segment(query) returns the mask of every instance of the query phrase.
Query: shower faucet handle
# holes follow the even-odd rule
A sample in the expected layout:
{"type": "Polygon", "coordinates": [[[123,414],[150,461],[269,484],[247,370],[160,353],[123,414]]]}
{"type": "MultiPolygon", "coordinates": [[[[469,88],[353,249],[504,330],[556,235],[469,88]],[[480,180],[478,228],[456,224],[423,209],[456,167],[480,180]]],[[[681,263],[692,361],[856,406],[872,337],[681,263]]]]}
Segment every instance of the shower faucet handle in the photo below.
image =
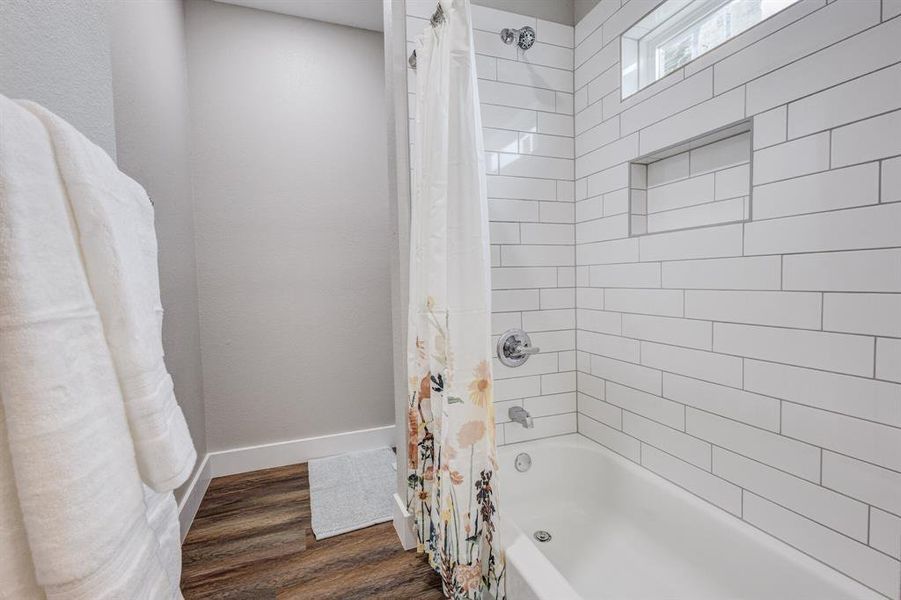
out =
{"type": "Polygon", "coordinates": [[[517,367],[526,362],[531,355],[536,354],[540,352],[540,348],[532,346],[530,337],[526,332],[520,329],[510,329],[500,336],[497,345],[497,354],[498,358],[503,365],[510,367],[517,367]]]}

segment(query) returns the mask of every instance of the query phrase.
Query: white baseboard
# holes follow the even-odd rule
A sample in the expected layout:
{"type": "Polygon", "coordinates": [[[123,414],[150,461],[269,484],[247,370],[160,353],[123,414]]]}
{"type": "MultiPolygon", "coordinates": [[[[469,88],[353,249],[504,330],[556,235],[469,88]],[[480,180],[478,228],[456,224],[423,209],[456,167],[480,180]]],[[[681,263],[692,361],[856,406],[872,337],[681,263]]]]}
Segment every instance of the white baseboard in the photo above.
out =
{"type": "Polygon", "coordinates": [[[205,454],[203,458],[200,466],[195,473],[189,484],[185,493],[178,505],[181,541],[184,542],[186,536],[192,524],[198,509],[211,480],[211,468],[209,460],[209,454],[205,454]]]}
{"type": "Polygon", "coordinates": [[[413,517],[408,511],[403,501],[396,492],[394,495],[394,510],[393,521],[396,532],[404,550],[409,550],[417,546],[417,541],[415,532],[413,528],[413,517]]]}
{"type": "Polygon", "coordinates": [[[208,453],[212,471],[212,477],[216,477],[305,462],[311,459],[351,452],[382,447],[392,447],[395,442],[394,437],[395,425],[380,427],[268,444],[233,449],[208,453]]]}

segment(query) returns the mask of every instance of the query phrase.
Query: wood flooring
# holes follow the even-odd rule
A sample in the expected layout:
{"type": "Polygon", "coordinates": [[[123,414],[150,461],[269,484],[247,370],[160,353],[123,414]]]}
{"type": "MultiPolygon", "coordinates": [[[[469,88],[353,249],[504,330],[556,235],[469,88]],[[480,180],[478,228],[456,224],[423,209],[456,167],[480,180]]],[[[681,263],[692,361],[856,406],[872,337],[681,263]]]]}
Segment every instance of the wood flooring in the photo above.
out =
{"type": "Polygon", "coordinates": [[[186,599],[246,600],[403,599],[443,599],[439,579],[420,554],[403,551],[390,522],[319,541],[315,540],[311,530],[309,483],[306,463],[213,479],[204,497],[182,548],[183,560],[182,591],[186,599]]]}

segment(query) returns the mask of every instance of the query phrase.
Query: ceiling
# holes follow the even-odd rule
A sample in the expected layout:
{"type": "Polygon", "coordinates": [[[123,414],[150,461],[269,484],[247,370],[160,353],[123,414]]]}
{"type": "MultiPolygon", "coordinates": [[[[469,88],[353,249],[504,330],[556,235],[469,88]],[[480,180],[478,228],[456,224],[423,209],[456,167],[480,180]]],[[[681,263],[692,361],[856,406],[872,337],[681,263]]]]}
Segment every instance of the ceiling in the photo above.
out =
{"type": "MultiPolygon", "coordinates": [[[[382,0],[217,0],[215,1],[331,23],[381,32],[383,28],[382,0]]],[[[471,0],[475,4],[536,17],[568,25],[572,25],[579,20],[597,4],[600,0],[471,0]]]]}
{"type": "Polygon", "coordinates": [[[216,0],[220,2],[247,7],[320,21],[375,31],[383,31],[382,0],[216,0]]]}

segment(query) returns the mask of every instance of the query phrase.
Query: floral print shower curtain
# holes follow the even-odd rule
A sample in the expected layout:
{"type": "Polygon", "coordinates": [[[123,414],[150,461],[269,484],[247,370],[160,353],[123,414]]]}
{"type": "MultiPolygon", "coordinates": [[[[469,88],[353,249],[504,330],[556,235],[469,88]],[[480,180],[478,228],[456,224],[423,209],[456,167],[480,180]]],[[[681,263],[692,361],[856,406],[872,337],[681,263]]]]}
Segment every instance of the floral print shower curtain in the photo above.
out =
{"type": "Polygon", "coordinates": [[[441,0],[437,12],[418,41],[416,81],[417,101],[413,162],[408,349],[409,398],[408,415],[408,509],[414,514],[419,546],[441,577],[446,597],[465,600],[504,598],[504,568],[498,531],[496,458],[490,323],[490,265],[485,170],[469,0],[441,0]]]}

